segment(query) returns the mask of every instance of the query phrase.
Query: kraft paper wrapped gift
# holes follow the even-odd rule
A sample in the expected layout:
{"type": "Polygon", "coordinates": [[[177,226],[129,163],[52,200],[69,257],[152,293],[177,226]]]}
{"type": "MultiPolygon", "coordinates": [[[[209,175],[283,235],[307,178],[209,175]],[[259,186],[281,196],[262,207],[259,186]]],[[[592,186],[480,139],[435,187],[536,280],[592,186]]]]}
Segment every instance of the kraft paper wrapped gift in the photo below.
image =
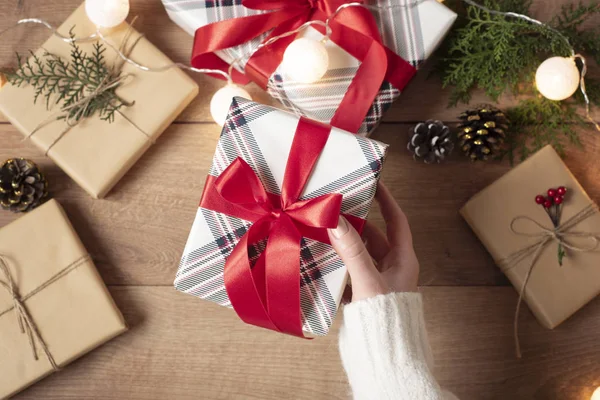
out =
{"type": "Polygon", "coordinates": [[[127,330],[123,317],[115,304],[88,254],[59,204],[53,199],[1,229],[0,230],[0,254],[7,268],[10,278],[0,269],[0,398],[8,397],[52,373],[54,369],[44,349],[44,344],[59,369],[127,330]],[[20,299],[34,328],[38,332],[43,343],[32,333],[38,361],[35,357],[26,332],[22,334],[13,296],[9,289],[12,280],[15,295],[20,299]]]}
{"type": "MultiPolygon", "coordinates": [[[[417,69],[426,61],[442,41],[457,17],[455,13],[436,0],[415,1],[411,0],[368,0],[366,4],[389,8],[372,12],[377,21],[383,44],[417,69]]],[[[329,70],[319,82],[305,84],[291,81],[281,64],[268,80],[267,89],[268,93],[297,115],[323,122],[329,123],[337,110],[361,63],[357,59],[333,42],[327,41],[326,46],[329,57],[329,70]]],[[[241,0],[223,2],[208,0],[162,0],[169,17],[189,34],[193,36],[197,29],[216,22],[260,14],[265,12],[244,7],[241,0]]],[[[399,96],[402,88],[397,88],[388,82],[384,82],[358,132],[362,134],[368,134],[376,128],[385,112],[399,96]]],[[[242,45],[215,52],[219,57],[229,64],[241,56],[247,56],[264,40],[266,34],[242,45]]],[[[324,36],[311,26],[297,37],[307,37],[319,40],[324,36]]],[[[244,69],[247,58],[239,62],[244,69]]]]}
{"type": "MultiPolygon", "coordinates": [[[[132,74],[115,92],[126,101],[135,101],[134,105],[120,109],[123,115],[115,115],[115,121],[110,123],[95,115],[83,120],[52,145],[67,125],[64,121],[57,121],[46,124],[29,139],[84,189],[95,198],[102,198],[110,190],[193,99],[199,91],[195,82],[177,67],[163,72],[144,72],[125,62],[121,74],[132,74]]],[[[44,99],[40,99],[33,105],[34,89],[30,86],[18,87],[7,84],[0,89],[0,111],[26,136],[58,112],[61,105],[56,105],[47,111],[44,99]]],[[[147,39],[142,38],[129,53],[129,57],[138,62],[151,67],[158,67],[173,63],[147,39]]],[[[76,37],[86,37],[95,32],[95,26],[89,21],[82,4],[58,29],[62,35],[68,36],[71,29],[76,37]]],[[[71,45],[52,35],[36,54],[41,55],[46,51],[59,56],[66,61],[70,61],[71,45]]],[[[108,39],[118,47],[122,42],[128,30],[128,26],[124,24],[106,34],[108,39]]],[[[112,66],[120,59],[115,51],[107,47],[104,54],[107,66],[112,66]]],[[[91,54],[94,42],[79,42],[78,46],[86,53],[91,54]]],[[[134,30],[127,43],[131,46],[141,34],[134,30]]]]}
{"type": "MultiPolygon", "coordinates": [[[[561,223],[566,223],[583,210],[591,209],[590,215],[566,231],[583,232],[600,237],[600,216],[596,206],[551,146],[546,146],[471,199],[461,210],[462,215],[512,283],[517,291],[521,291],[534,255],[531,251],[524,257],[517,258],[517,262],[507,264],[505,260],[512,258],[518,251],[539,241],[541,229],[532,222],[521,218],[513,226],[521,234],[511,231],[511,223],[516,217],[526,216],[551,230],[552,224],[544,209],[534,201],[536,195],[544,195],[549,188],[566,187],[568,191],[563,204],[561,223]],[[527,236],[527,234],[536,234],[539,236],[527,236]]],[[[550,329],[557,326],[594,298],[600,293],[600,247],[590,251],[572,251],[567,248],[562,267],[558,262],[557,242],[552,240],[544,246],[534,265],[524,293],[524,300],[543,326],[550,329]]],[[[581,248],[591,248],[595,239],[571,236],[567,234],[564,240],[581,248]]]]}
{"type": "MultiPolygon", "coordinates": [[[[215,153],[207,182],[222,175],[233,162],[239,157],[246,161],[260,179],[267,192],[276,195],[280,195],[287,162],[300,118],[290,113],[235,97],[215,153]]],[[[387,150],[387,145],[332,127],[329,137],[301,194],[300,200],[313,199],[322,195],[341,194],[341,213],[354,220],[366,220],[376,189],[387,150]]],[[[223,278],[225,263],[232,251],[252,226],[251,222],[199,206],[176,277],[175,286],[177,290],[208,300],[227,307],[232,307],[223,278]]],[[[335,317],[347,280],[346,267],[330,245],[307,237],[302,237],[300,251],[295,261],[299,264],[300,296],[302,327],[305,334],[312,336],[326,335],[335,317]]],[[[265,248],[259,242],[251,251],[257,257],[265,248]]],[[[207,196],[207,185],[204,190],[202,202],[207,196]]],[[[337,225],[338,213],[333,216],[337,225]]]]}

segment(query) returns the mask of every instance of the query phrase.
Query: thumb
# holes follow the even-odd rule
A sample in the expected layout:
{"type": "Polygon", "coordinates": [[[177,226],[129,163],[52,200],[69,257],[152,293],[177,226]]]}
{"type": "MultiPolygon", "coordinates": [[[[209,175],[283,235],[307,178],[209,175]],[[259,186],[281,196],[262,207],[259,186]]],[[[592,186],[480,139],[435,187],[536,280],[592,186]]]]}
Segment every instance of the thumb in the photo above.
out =
{"type": "Polygon", "coordinates": [[[376,267],[363,242],[359,234],[347,221],[344,217],[340,216],[337,228],[328,230],[329,237],[332,245],[346,266],[352,281],[353,302],[363,299],[373,297],[380,294],[384,294],[390,291],[376,267]]]}

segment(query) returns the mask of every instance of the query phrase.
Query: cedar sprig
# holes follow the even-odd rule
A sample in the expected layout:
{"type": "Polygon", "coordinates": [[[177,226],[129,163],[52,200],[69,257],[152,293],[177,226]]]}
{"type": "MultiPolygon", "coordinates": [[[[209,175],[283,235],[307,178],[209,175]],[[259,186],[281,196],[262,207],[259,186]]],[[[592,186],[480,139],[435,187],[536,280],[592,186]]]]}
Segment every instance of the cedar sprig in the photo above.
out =
{"type": "Polygon", "coordinates": [[[507,155],[511,163],[522,161],[548,144],[552,145],[560,155],[564,156],[566,146],[571,145],[582,146],[577,133],[577,127],[584,127],[589,123],[577,110],[573,103],[548,100],[541,96],[535,96],[520,102],[517,106],[506,109],[507,118],[511,121],[507,135],[507,155]]]}
{"type": "MultiPolygon", "coordinates": [[[[453,0],[447,2],[459,15],[459,20],[442,47],[442,55],[436,69],[441,74],[444,87],[451,87],[449,106],[453,106],[460,102],[468,103],[474,89],[482,89],[494,102],[505,92],[523,95],[525,99],[506,111],[511,123],[507,136],[507,153],[512,162],[526,157],[547,144],[552,144],[562,155],[567,144],[581,145],[573,125],[590,126],[582,114],[583,95],[578,91],[572,99],[556,102],[543,98],[537,93],[534,81],[535,71],[542,61],[551,56],[569,56],[571,50],[565,41],[548,29],[519,19],[491,14],[469,5],[465,6],[461,0],[453,0]]],[[[594,0],[588,4],[572,3],[563,6],[560,12],[548,24],[566,36],[575,50],[586,55],[600,63],[600,26],[584,22],[600,13],[600,1],[594,0]]],[[[493,10],[530,15],[531,0],[485,0],[480,3],[493,10]]],[[[600,105],[600,82],[586,75],[586,88],[592,104],[600,105]]],[[[587,64],[592,75],[596,66],[587,64]]]]}
{"type": "MultiPolygon", "coordinates": [[[[500,95],[507,91],[521,92],[522,83],[530,80],[535,70],[543,59],[550,54],[566,56],[570,55],[570,48],[562,39],[545,27],[536,25],[520,19],[491,14],[476,7],[468,5],[464,8],[456,5],[460,18],[455,29],[450,34],[443,47],[443,54],[437,68],[442,73],[443,86],[452,88],[450,104],[454,106],[459,102],[469,103],[473,89],[483,89],[492,100],[497,101],[500,95]]],[[[510,11],[527,15],[531,4],[531,0],[488,0],[481,3],[488,8],[505,12],[510,11]]],[[[572,20],[570,14],[563,18],[566,24],[572,20]]]]}
{"type": "MultiPolygon", "coordinates": [[[[68,109],[65,113],[56,118],[77,122],[83,118],[87,118],[97,113],[102,120],[113,122],[116,113],[123,107],[131,105],[115,93],[119,85],[102,91],[91,98],[89,102],[77,103],[94,92],[99,87],[120,77],[120,72],[108,67],[104,56],[105,46],[100,42],[93,44],[93,52],[89,55],[82,51],[75,41],[71,41],[70,63],[53,54],[45,52],[40,56],[30,51],[31,57],[25,61],[17,54],[18,69],[11,71],[3,71],[9,83],[19,87],[26,85],[35,87],[34,104],[42,97],[48,110],[52,104],[60,104],[62,109],[68,109]]],[[[72,29],[69,36],[74,39],[72,29]]]]}

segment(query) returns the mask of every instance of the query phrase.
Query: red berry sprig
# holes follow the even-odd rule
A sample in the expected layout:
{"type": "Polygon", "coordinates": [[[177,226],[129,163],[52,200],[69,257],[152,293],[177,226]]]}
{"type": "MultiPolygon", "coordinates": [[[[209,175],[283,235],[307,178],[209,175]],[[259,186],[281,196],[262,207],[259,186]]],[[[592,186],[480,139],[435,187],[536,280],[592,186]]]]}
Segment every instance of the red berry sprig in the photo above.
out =
{"type": "MultiPolygon", "coordinates": [[[[559,228],[562,209],[562,207],[567,190],[564,186],[562,186],[555,189],[551,188],[547,190],[547,197],[538,194],[535,198],[535,204],[542,205],[549,216],[555,228],[559,228]]],[[[562,247],[562,244],[559,244],[558,253],[559,264],[562,265],[562,261],[566,253],[562,247]]]]}
{"type": "Polygon", "coordinates": [[[547,197],[540,195],[536,195],[535,200],[536,204],[541,205],[546,209],[550,209],[553,206],[558,206],[562,204],[564,200],[564,196],[565,196],[568,190],[562,186],[554,190],[553,188],[547,190],[547,197]]]}

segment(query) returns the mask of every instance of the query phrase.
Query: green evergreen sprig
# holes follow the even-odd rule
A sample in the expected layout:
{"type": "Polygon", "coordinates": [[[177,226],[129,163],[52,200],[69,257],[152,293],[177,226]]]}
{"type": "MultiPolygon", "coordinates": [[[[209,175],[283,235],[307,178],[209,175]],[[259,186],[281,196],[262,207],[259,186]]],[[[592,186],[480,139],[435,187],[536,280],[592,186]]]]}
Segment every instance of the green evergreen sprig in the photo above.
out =
{"type": "MultiPolygon", "coordinates": [[[[580,144],[573,125],[585,125],[586,121],[577,111],[584,98],[579,93],[571,100],[559,102],[550,101],[540,96],[535,89],[534,76],[536,69],[543,60],[551,56],[570,56],[572,50],[565,41],[550,29],[516,18],[492,14],[470,5],[466,5],[460,0],[454,0],[447,3],[460,15],[455,27],[442,47],[442,55],[435,70],[442,75],[443,86],[451,88],[449,105],[454,106],[461,102],[468,103],[474,90],[481,89],[494,101],[507,92],[523,95],[527,98],[506,112],[511,121],[511,128],[508,134],[508,153],[512,160],[523,158],[547,144],[553,144],[561,154],[568,143],[580,144]]],[[[600,14],[600,1],[596,0],[588,4],[572,3],[563,6],[561,11],[548,24],[566,36],[577,52],[586,54],[591,59],[600,64],[600,26],[584,25],[592,16],[600,14]]],[[[530,15],[531,0],[485,0],[480,3],[492,10],[530,15]]],[[[587,91],[592,103],[600,104],[600,83],[587,75],[586,80],[587,91]]]]}
{"type": "MultiPolygon", "coordinates": [[[[71,41],[70,63],[46,51],[41,57],[30,51],[31,57],[25,61],[17,53],[18,69],[11,71],[2,71],[10,84],[20,87],[28,84],[35,88],[34,105],[41,97],[45,100],[46,108],[50,110],[51,104],[60,104],[61,110],[65,111],[56,118],[63,119],[76,123],[97,113],[103,121],[113,122],[116,113],[123,107],[131,105],[116,94],[116,90],[121,84],[119,80],[120,72],[106,65],[104,54],[106,49],[101,42],[95,43],[91,55],[82,51],[75,41],[71,41]],[[116,84],[107,86],[112,82],[116,84]]],[[[71,31],[69,37],[74,38],[71,31]]]]}

